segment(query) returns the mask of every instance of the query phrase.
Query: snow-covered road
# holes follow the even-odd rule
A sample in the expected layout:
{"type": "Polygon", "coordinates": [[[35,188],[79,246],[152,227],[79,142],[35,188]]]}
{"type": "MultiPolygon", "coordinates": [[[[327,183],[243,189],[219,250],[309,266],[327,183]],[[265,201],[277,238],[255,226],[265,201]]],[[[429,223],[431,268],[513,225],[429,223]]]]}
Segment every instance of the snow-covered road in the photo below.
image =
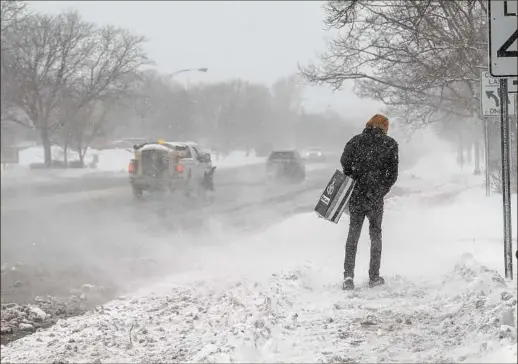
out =
{"type": "MultiPolygon", "coordinates": [[[[310,210],[319,192],[314,192],[315,188],[321,189],[334,168],[333,163],[308,171],[306,182],[297,185],[267,184],[262,166],[245,166],[237,168],[224,168],[216,173],[214,201],[210,206],[192,206],[193,202],[170,196],[147,196],[143,201],[134,201],[125,177],[123,187],[60,193],[58,188],[49,195],[32,198],[13,197],[7,201],[2,196],[2,302],[29,303],[34,301],[35,296],[50,295],[65,302],[70,298],[71,292],[86,283],[105,287],[103,302],[111,299],[116,291],[134,290],[141,279],[191,268],[190,261],[182,256],[183,252],[197,245],[224,244],[232,230],[257,230],[291,215],[299,209],[310,210]],[[222,238],[214,238],[214,231],[225,231],[222,238]]],[[[8,336],[2,330],[2,342],[19,337],[8,330],[8,336]]],[[[59,311],[63,304],[59,303],[49,305],[59,311]]],[[[86,308],[99,301],[83,303],[86,308]]],[[[73,314],[82,311],[74,309],[73,314]]]]}
{"type": "MultiPolygon", "coordinates": [[[[255,235],[221,228],[217,220],[209,221],[210,237],[182,233],[182,239],[191,243],[175,249],[171,264],[185,265],[183,272],[167,276],[144,289],[112,301],[82,316],[59,321],[56,325],[2,347],[2,362],[345,362],[516,362],[516,260],[514,282],[503,280],[501,196],[485,197],[480,178],[453,170],[439,178],[435,170],[415,168],[401,176],[398,184],[413,193],[389,199],[386,204],[382,269],[387,285],[373,289],[366,289],[369,245],[365,227],[358,251],[356,272],[358,289],[352,292],[342,292],[341,287],[343,248],[348,226],[347,216],[337,226],[318,219],[312,212],[296,215],[255,235]],[[426,173],[435,174],[433,181],[426,173]]],[[[163,246],[162,254],[173,254],[163,246]]]]}

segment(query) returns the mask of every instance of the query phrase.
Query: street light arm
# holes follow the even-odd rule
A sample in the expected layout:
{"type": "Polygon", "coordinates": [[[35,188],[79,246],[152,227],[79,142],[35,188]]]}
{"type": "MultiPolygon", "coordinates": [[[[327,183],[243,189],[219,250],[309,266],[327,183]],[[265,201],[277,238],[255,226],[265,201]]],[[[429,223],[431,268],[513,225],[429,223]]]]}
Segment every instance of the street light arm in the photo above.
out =
{"type": "Polygon", "coordinates": [[[194,68],[192,69],[184,69],[176,71],[171,74],[169,74],[169,77],[174,77],[179,74],[181,73],[195,71],[200,72],[204,72],[204,73],[208,71],[208,68],[194,68]]]}

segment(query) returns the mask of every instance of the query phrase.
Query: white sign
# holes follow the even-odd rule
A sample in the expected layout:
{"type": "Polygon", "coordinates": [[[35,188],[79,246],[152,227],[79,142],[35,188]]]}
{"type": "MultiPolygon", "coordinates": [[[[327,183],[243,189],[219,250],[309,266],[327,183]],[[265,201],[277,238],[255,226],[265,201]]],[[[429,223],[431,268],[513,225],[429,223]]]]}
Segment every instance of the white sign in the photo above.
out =
{"type": "MultiPolygon", "coordinates": [[[[500,115],[501,111],[501,103],[499,85],[500,79],[492,77],[488,71],[481,71],[481,92],[480,96],[481,104],[481,116],[490,117],[496,117],[500,115]]],[[[511,94],[507,94],[508,111],[509,115],[515,115],[515,95],[511,94]]]]}
{"type": "Polygon", "coordinates": [[[489,0],[488,5],[489,33],[489,68],[490,74],[494,77],[518,77],[518,0],[489,0]]]}

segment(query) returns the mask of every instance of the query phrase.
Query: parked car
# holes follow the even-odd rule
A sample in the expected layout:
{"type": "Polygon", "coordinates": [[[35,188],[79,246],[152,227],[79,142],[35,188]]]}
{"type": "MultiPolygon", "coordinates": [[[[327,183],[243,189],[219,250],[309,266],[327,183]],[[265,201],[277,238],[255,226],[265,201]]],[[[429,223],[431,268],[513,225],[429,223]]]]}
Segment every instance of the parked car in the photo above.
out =
{"type": "Polygon", "coordinates": [[[305,164],[303,159],[297,150],[279,150],[275,151],[272,151],[268,157],[266,166],[268,178],[271,180],[282,180],[295,181],[299,182],[305,180],[306,175],[305,164]]]}
{"type": "Polygon", "coordinates": [[[313,148],[309,148],[303,153],[303,157],[306,161],[311,162],[322,162],[326,160],[326,158],[325,154],[322,150],[321,148],[315,147],[311,147],[313,148]]]}
{"type": "Polygon", "coordinates": [[[159,141],[157,142],[149,142],[134,146],[134,157],[130,162],[128,172],[134,196],[141,197],[144,191],[154,192],[159,191],[179,192],[188,196],[204,194],[206,190],[213,190],[213,177],[216,167],[212,166],[210,154],[206,153],[200,155],[198,146],[194,143],[172,142],[159,141]]]}

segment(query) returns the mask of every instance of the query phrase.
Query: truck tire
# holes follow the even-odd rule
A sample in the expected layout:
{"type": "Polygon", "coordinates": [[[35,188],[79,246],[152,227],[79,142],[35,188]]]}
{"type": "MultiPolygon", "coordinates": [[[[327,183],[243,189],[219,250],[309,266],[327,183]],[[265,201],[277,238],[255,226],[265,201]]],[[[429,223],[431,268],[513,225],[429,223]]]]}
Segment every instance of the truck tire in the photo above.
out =
{"type": "Polygon", "coordinates": [[[192,177],[192,173],[190,168],[187,176],[187,180],[186,183],[184,187],[184,191],[185,197],[190,198],[192,198],[195,191],[194,192],[194,187],[192,184],[193,182],[192,177]]]}
{"type": "Polygon", "coordinates": [[[215,167],[209,172],[205,172],[203,181],[202,182],[202,187],[207,191],[214,191],[214,185],[213,178],[215,167]]]}
{"type": "Polygon", "coordinates": [[[143,195],[143,189],[141,187],[133,186],[132,185],[132,189],[134,197],[138,199],[141,199],[143,195]]]}

